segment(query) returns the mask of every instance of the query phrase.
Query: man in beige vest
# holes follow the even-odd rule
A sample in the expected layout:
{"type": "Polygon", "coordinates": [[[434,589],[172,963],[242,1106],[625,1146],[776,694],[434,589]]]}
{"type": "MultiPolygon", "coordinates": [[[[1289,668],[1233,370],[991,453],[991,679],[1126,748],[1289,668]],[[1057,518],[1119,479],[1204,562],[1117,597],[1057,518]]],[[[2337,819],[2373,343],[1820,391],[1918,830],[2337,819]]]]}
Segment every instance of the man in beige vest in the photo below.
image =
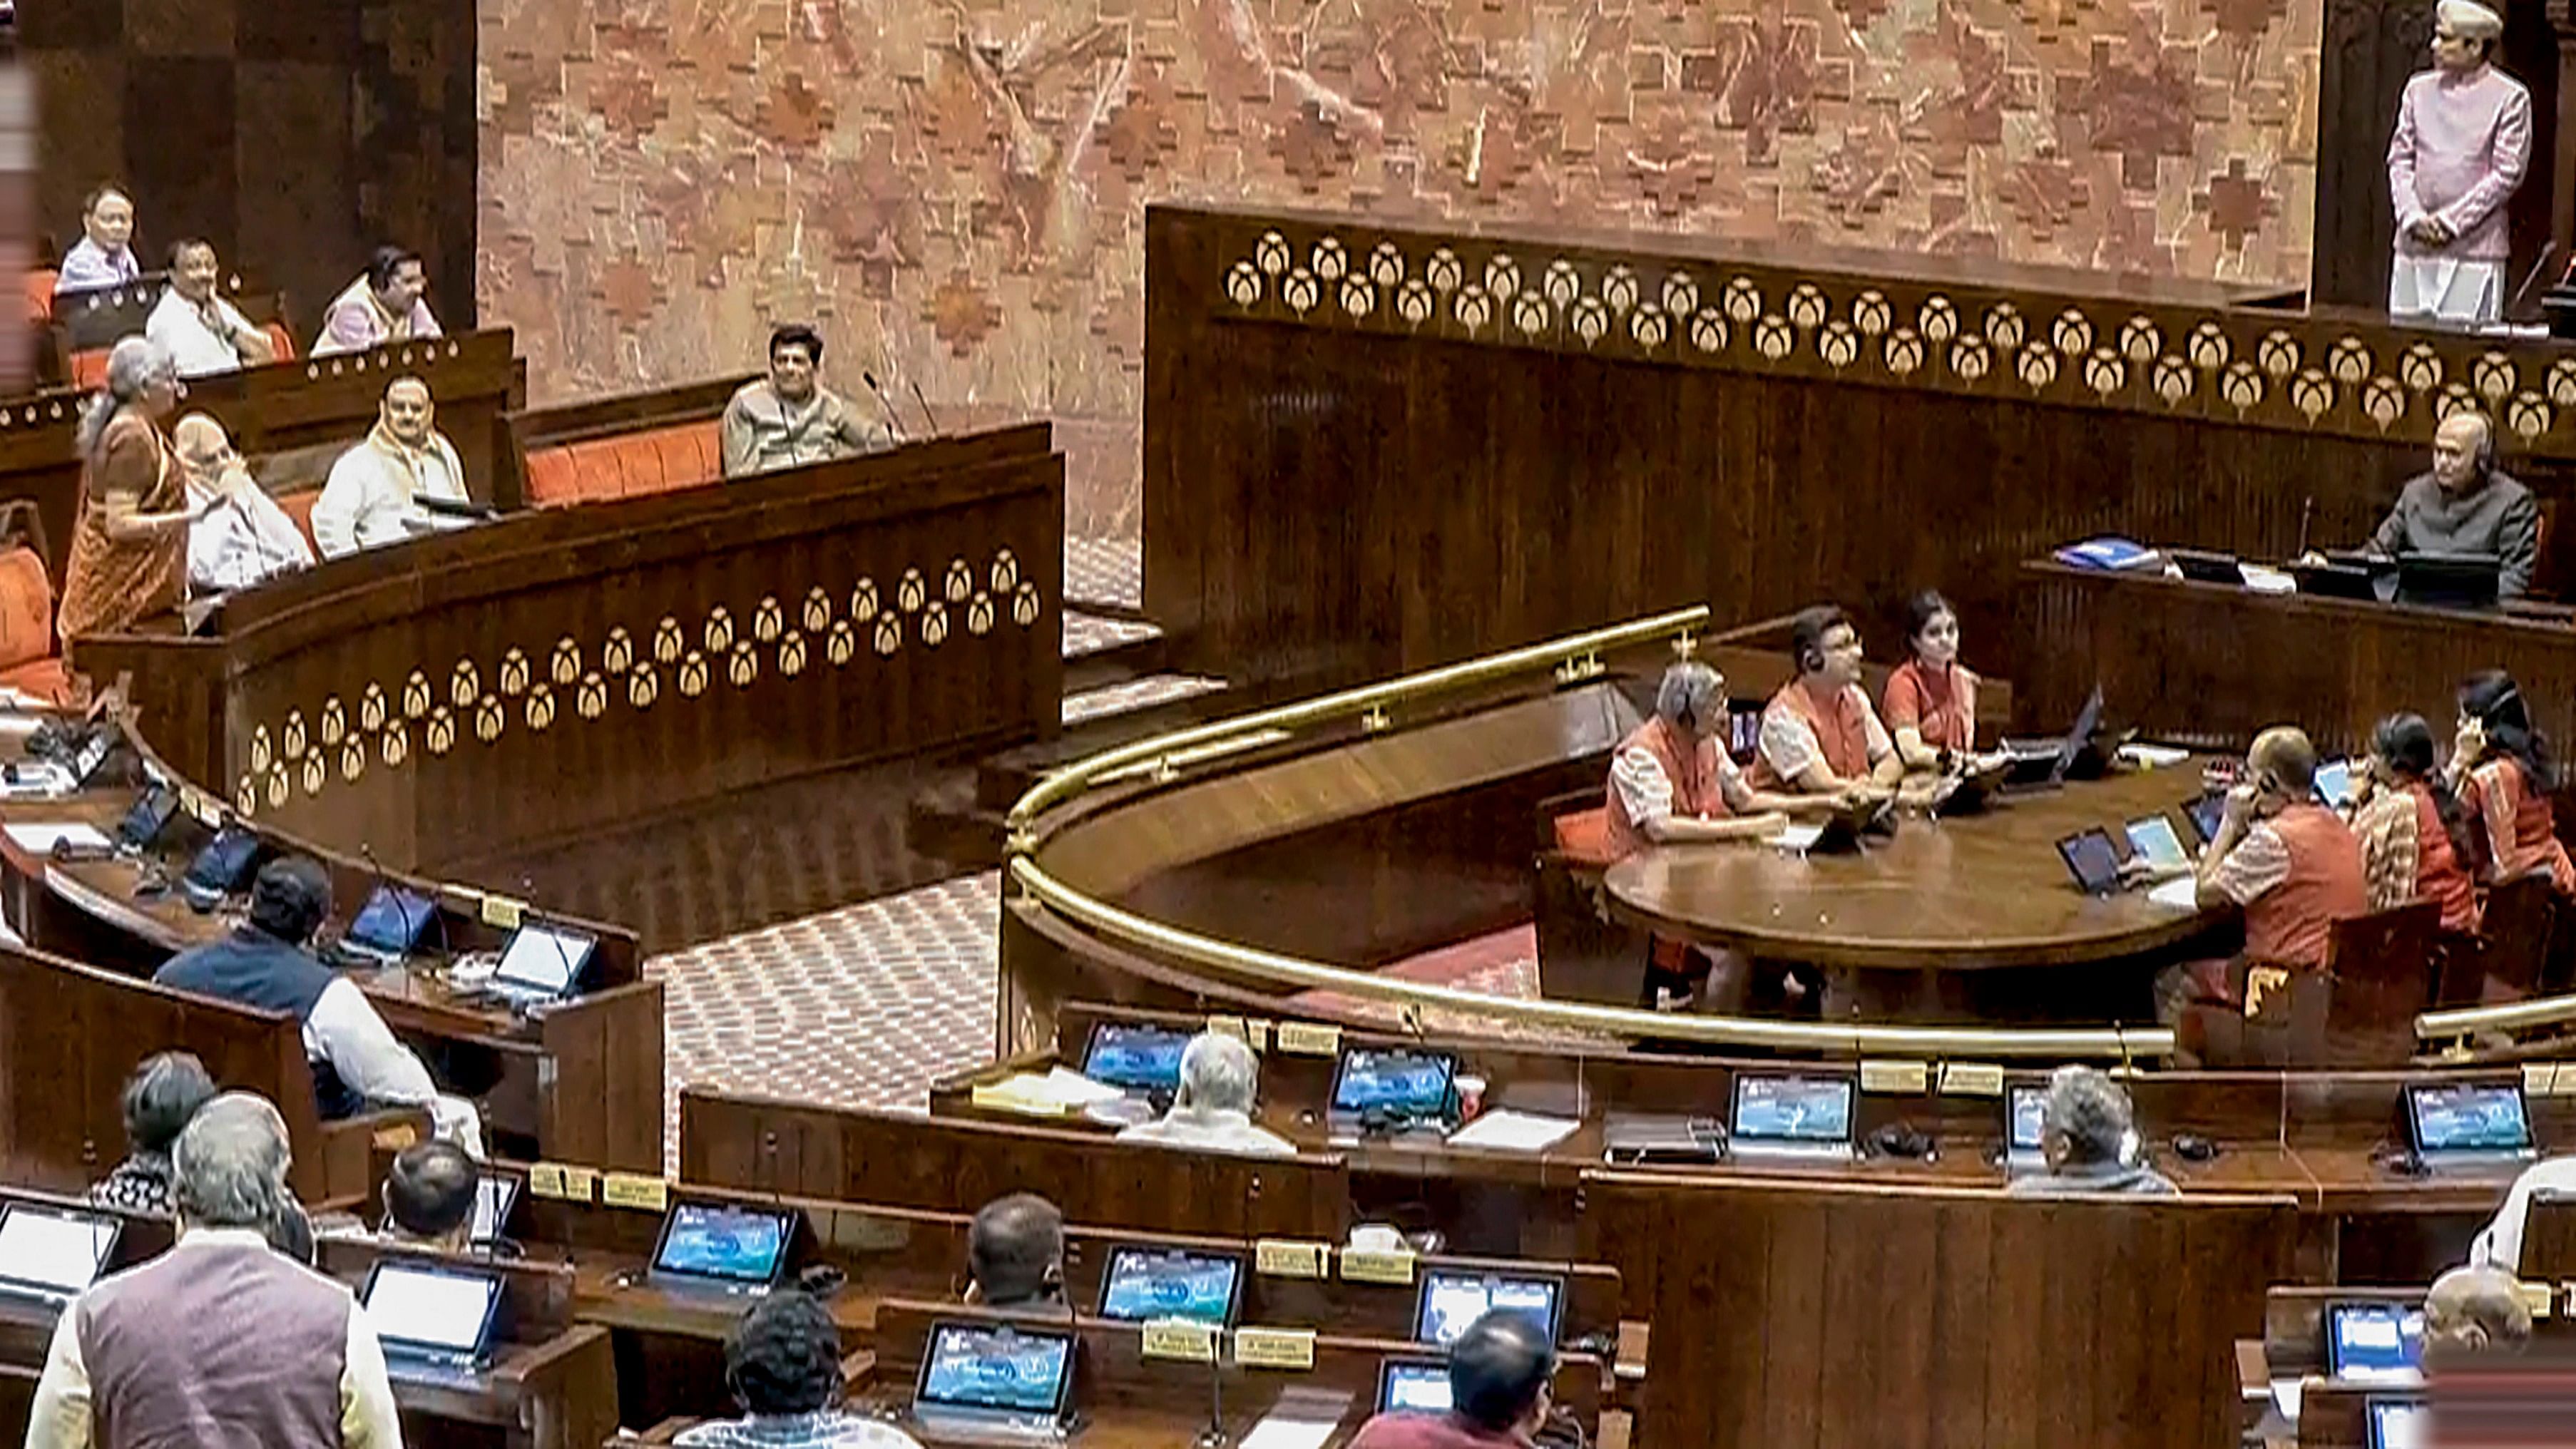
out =
{"type": "Polygon", "coordinates": [[[169,1253],[96,1283],[65,1311],[55,1330],[30,1417],[27,1449],[126,1449],[171,1444],[272,1449],[399,1449],[400,1427],[378,1339],[348,1289],[272,1251],[262,1229],[285,1205],[289,1154],[285,1126],[271,1103],[250,1093],[228,1093],[209,1102],[192,1118],[171,1151],[179,1238],[169,1253]]]}

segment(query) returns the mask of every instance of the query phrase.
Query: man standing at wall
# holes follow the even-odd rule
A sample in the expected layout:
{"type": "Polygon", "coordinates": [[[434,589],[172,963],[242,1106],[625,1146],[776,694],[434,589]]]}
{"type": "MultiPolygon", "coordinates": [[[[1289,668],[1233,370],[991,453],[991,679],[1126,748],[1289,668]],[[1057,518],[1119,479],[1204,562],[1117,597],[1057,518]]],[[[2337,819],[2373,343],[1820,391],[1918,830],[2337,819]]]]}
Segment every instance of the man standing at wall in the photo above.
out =
{"type": "Polygon", "coordinates": [[[2524,177],[2531,149],[2531,104],[2526,88],[2493,66],[2503,23],[2497,12],[2471,0],[2439,0],[2431,49],[2436,66],[2409,79],[2403,94],[2388,157],[2396,234],[2389,307],[2394,318],[2471,325],[2496,321],[2504,306],[2508,241],[2505,205],[2524,177]]]}

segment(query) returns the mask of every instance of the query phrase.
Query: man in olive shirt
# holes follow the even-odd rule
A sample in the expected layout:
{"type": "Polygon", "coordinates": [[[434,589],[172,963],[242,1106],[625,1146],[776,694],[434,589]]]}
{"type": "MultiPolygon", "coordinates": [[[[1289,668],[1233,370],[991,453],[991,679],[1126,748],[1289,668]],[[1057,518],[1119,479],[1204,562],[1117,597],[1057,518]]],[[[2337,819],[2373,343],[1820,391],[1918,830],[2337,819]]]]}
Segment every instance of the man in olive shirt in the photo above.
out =
{"type": "Polygon", "coordinates": [[[2432,470],[2407,481],[2393,509],[2374,534],[2370,546],[2374,553],[2492,554],[2500,558],[2499,597],[2512,599],[2528,592],[2537,554],[2539,515],[2530,489],[2496,470],[2492,429],[2483,414],[2465,409],[2442,421],[2435,434],[2432,470]]]}

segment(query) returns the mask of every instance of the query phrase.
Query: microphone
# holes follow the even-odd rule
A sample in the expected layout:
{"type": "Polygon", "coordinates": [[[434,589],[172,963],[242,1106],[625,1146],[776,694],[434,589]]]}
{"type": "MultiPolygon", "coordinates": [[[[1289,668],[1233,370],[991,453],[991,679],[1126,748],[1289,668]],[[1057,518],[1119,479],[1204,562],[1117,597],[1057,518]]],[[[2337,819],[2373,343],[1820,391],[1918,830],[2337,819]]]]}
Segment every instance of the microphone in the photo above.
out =
{"type": "Polygon", "coordinates": [[[1194,1442],[1194,1449],[1226,1449],[1232,1440],[1224,1425],[1222,1385],[1222,1349],[1225,1331],[1221,1323],[1210,1327],[1210,1349],[1207,1361],[1209,1366],[1210,1419],[1194,1442]]]}
{"type": "Polygon", "coordinates": [[[2309,550],[2310,524],[2312,519],[2314,504],[2313,494],[2303,498],[2300,526],[2296,550],[2292,555],[2293,559],[2304,558],[2309,550]]]}
{"type": "Polygon", "coordinates": [[[2539,258],[2499,315],[2508,314],[2518,309],[2528,298],[2534,285],[2541,279],[2557,250],[2557,244],[2553,241],[2546,244],[2539,258]]]}
{"type": "Polygon", "coordinates": [[[905,441],[905,431],[888,396],[871,371],[862,371],[863,382],[877,399],[886,412],[890,429],[897,441],[905,441]]]}
{"type": "Polygon", "coordinates": [[[931,409],[916,380],[906,379],[911,391],[930,426],[932,437],[937,437],[942,430],[935,414],[931,409]]]}

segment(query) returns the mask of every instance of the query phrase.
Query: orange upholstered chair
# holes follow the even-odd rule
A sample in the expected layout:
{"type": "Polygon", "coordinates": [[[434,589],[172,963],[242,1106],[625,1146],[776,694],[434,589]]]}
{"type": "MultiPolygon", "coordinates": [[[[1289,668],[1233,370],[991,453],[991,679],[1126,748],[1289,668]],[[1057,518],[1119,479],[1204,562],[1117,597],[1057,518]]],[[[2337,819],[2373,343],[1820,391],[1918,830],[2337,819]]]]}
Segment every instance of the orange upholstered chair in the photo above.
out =
{"type": "Polygon", "coordinates": [[[90,349],[71,353],[68,359],[67,368],[70,382],[76,387],[85,390],[95,390],[105,386],[109,349],[90,349]]]}
{"type": "Polygon", "coordinates": [[[68,700],[72,691],[67,671],[54,646],[54,600],[42,550],[41,526],[34,503],[22,500],[0,506],[0,590],[0,685],[55,704],[68,700]]]}
{"type": "Polygon", "coordinates": [[[538,506],[562,506],[572,503],[642,496],[713,483],[721,479],[721,449],[718,420],[710,419],[540,449],[527,456],[526,484],[529,501],[538,506]]]}
{"type": "Polygon", "coordinates": [[[275,500],[283,512],[295,523],[308,546],[312,548],[317,559],[322,555],[315,538],[312,521],[313,510],[321,495],[318,489],[279,496],[275,500]]]}
{"type": "Polygon", "coordinates": [[[50,321],[52,314],[52,299],[59,273],[53,269],[37,269],[25,274],[26,300],[30,322],[41,325],[50,321]]]}
{"type": "Polygon", "coordinates": [[[1551,821],[1556,848],[1572,865],[1597,870],[1605,869],[1613,862],[1607,822],[1608,808],[1604,806],[1557,815],[1551,821]]]}
{"type": "Polygon", "coordinates": [[[298,355],[293,337],[283,323],[273,321],[264,325],[262,329],[273,345],[275,361],[282,362],[295,359],[298,355]]]}

